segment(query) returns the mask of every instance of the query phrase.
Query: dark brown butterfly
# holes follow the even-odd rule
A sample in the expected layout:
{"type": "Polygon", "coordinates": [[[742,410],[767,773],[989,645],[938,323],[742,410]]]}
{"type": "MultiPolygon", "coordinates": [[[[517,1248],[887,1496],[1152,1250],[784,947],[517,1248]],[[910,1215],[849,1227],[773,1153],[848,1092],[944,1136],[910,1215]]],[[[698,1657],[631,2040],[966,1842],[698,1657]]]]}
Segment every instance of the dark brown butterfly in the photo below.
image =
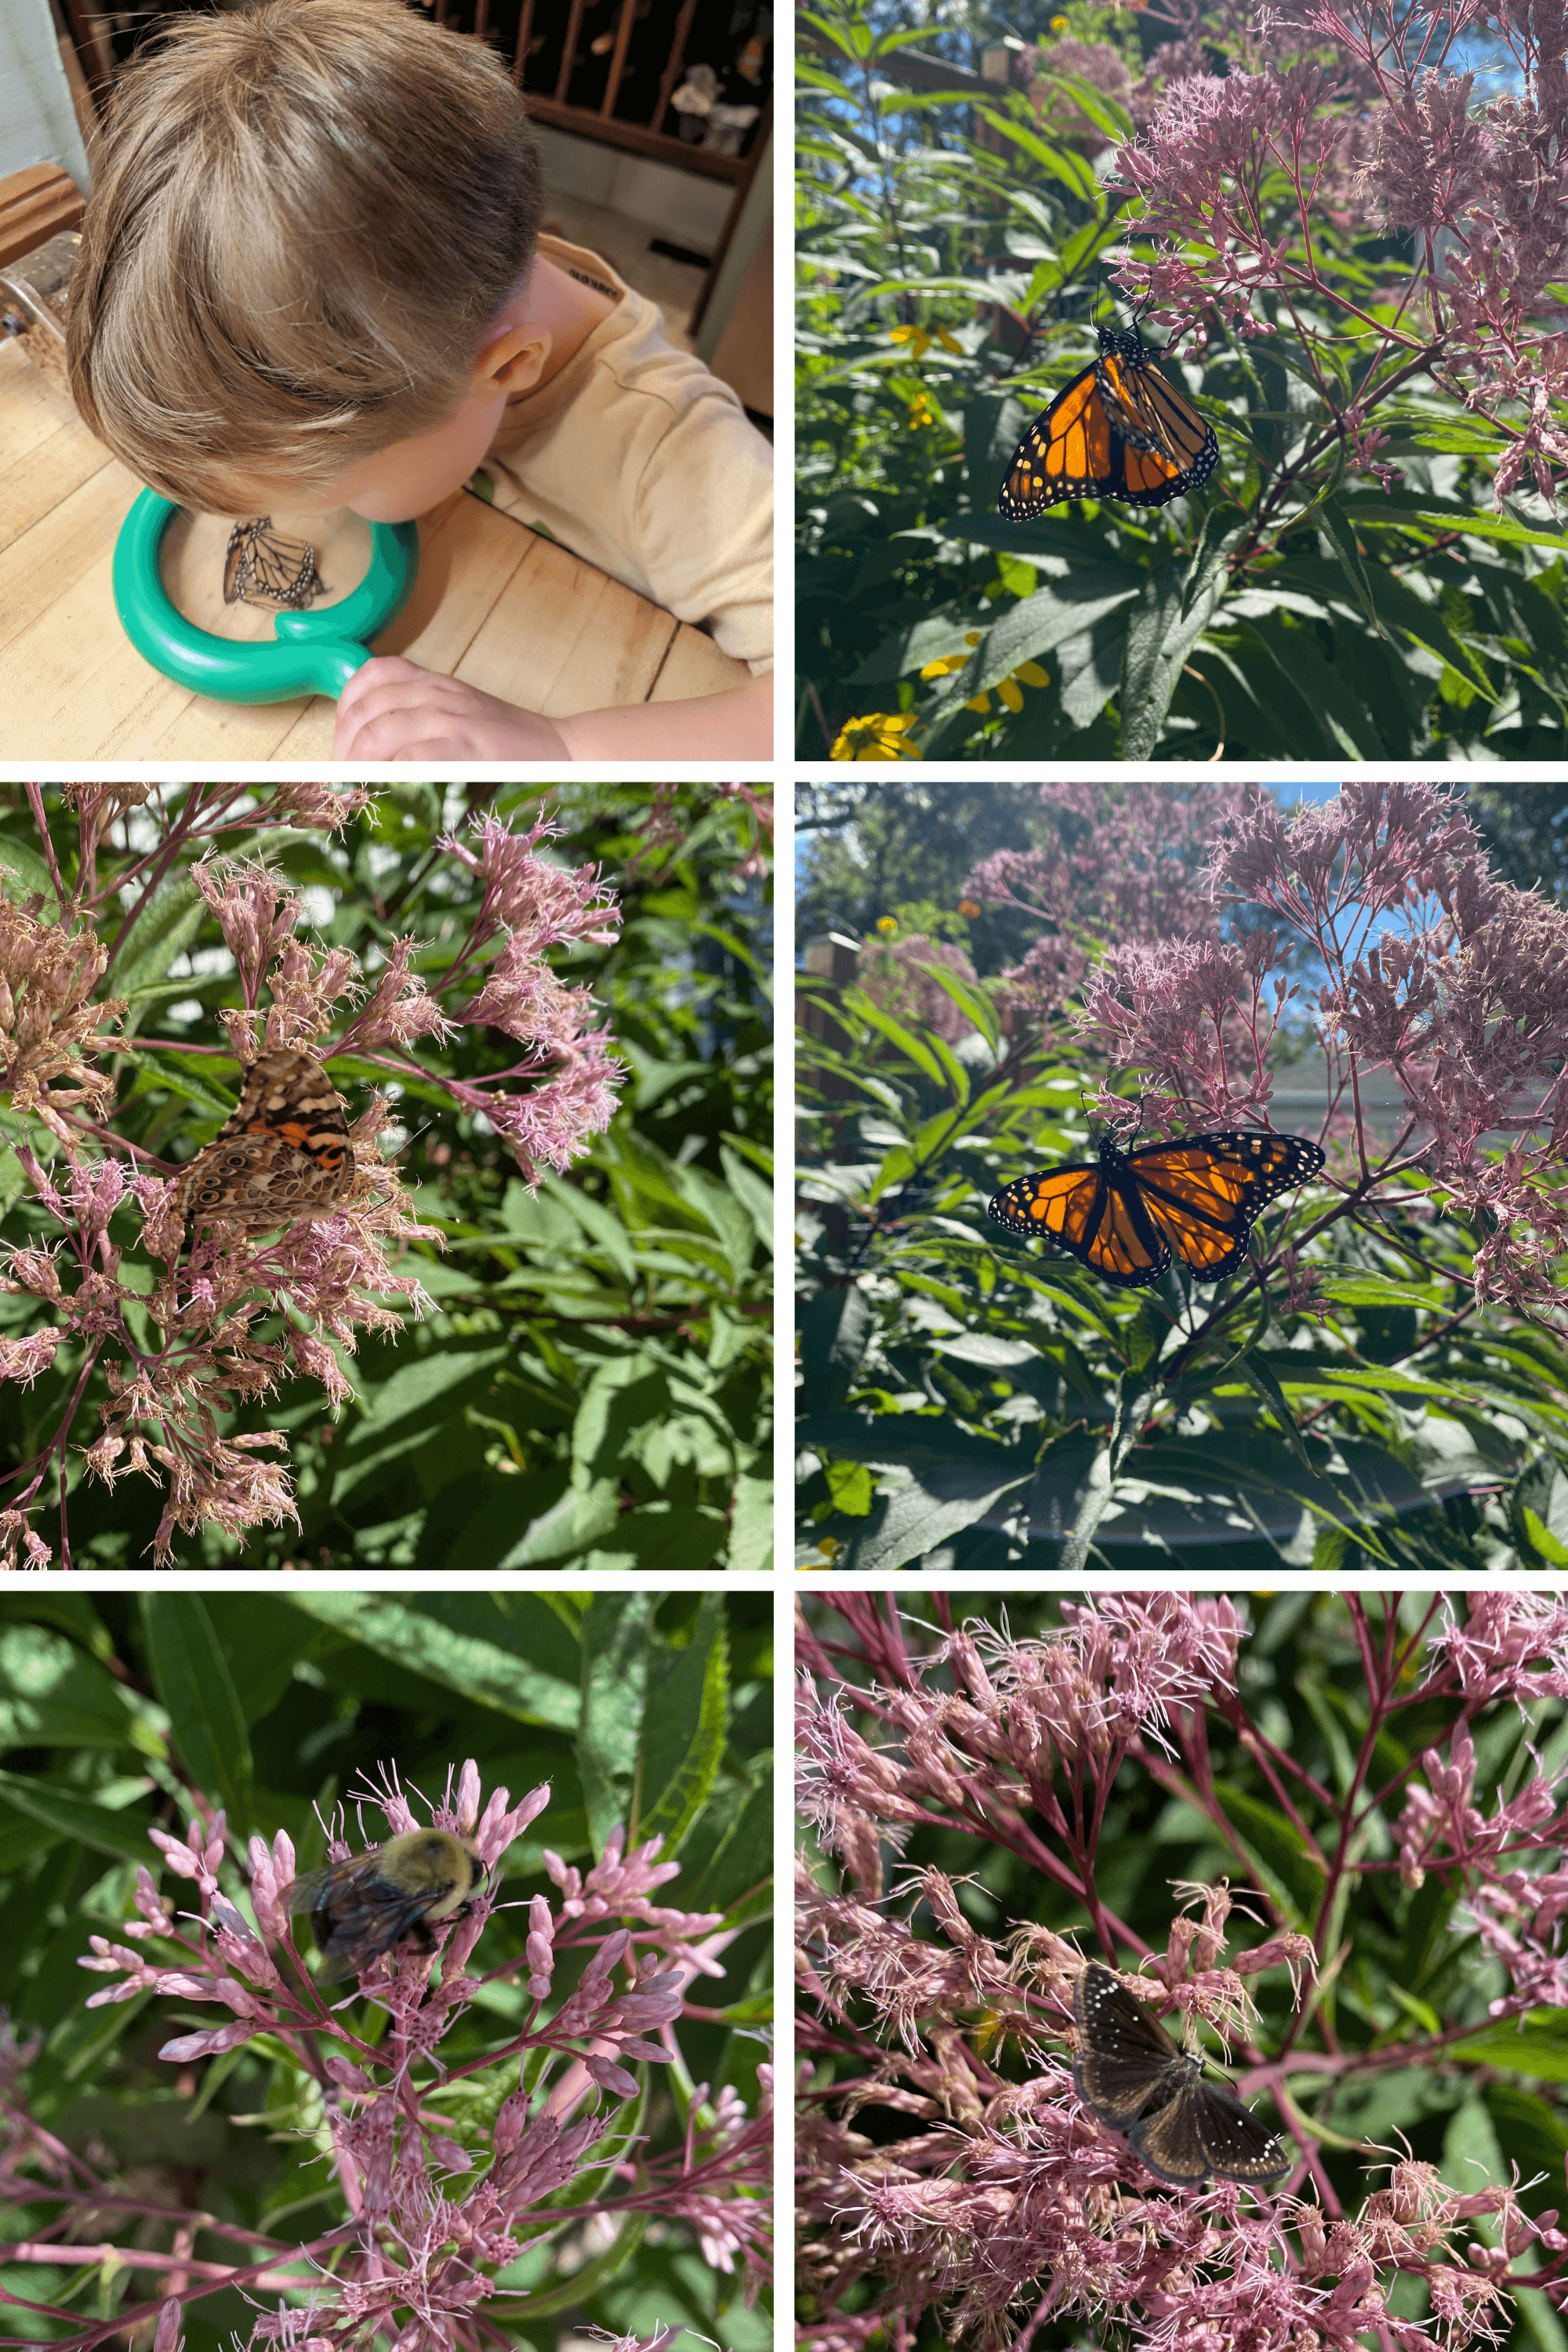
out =
{"type": "Polygon", "coordinates": [[[1145,2168],[1174,2185],[1197,2186],[1210,2176],[1247,2183],[1274,2179],[1289,2170],[1290,2160],[1280,2142],[1235,2095],[1230,2086],[1204,2080],[1204,2062],[1179,2050],[1161,2025],[1110,1969],[1090,1962],[1077,1979],[1073,1999],[1080,2042],[1073,2067],[1075,2087],[1099,2121],[1125,2135],[1145,2168]]]}
{"type": "Polygon", "coordinates": [[[235,522],[227,542],[223,578],[224,602],[252,601],[297,610],[308,605],[327,588],[316,566],[314,548],[310,544],[289,540],[272,531],[269,515],[235,522]]]}

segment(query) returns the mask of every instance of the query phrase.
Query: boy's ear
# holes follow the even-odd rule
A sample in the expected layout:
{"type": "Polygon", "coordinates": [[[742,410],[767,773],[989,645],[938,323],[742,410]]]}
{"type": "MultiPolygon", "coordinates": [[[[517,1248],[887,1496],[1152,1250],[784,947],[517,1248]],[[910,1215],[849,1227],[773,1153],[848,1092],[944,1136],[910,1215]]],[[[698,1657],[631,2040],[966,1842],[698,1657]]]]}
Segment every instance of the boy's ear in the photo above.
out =
{"type": "Polygon", "coordinates": [[[477,394],[503,391],[511,395],[531,388],[541,374],[552,345],[548,329],[523,323],[505,326],[481,352],[475,365],[473,389],[477,394]]]}

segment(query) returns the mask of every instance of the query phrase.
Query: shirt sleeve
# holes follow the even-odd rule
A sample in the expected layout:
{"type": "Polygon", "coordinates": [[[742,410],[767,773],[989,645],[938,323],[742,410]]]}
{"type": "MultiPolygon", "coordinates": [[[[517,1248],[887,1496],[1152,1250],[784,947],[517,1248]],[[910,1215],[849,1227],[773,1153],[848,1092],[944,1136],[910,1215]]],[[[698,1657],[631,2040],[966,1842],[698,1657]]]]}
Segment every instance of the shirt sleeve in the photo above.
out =
{"type": "Polygon", "coordinates": [[[772,668],[773,593],[773,457],[771,446],[749,422],[730,389],[710,376],[681,403],[643,463],[629,508],[636,557],[656,600],[678,618],[707,631],[723,651],[760,673],[772,668]]]}

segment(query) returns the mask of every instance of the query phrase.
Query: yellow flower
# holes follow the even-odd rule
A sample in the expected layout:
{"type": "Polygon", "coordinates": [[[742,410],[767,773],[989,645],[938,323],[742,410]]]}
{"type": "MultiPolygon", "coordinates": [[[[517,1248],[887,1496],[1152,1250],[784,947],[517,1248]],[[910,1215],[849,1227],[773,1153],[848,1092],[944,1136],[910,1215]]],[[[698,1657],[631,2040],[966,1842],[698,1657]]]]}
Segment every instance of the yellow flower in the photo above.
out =
{"type": "MultiPolygon", "coordinates": [[[[968,654],[953,654],[934,659],[922,667],[919,673],[921,679],[930,679],[945,676],[964,667],[969,657],[968,654]]],[[[973,648],[980,641],[980,631],[966,632],[965,645],[973,648]]]]}
{"type": "Polygon", "coordinates": [[[922,359],[934,339],[952,356],[963,356],[963,346],[947,328],[939,324],[932,329],[910,325],[900,325],[889,331],[889,341],[896,344],[910,345],[910,356],[916,361],[922,359]]]}
{"type": "Polygon", "coordinates": [[[898,927],[896,919],[890,917],[885,917],[879,919],[876,925],[877,930],[885,935],[891,935],[897,932],[898,927]]]}
{"type": "Polygon", "coordinates": [[[906,739],[918,721],[914,714],[873,714],[847,719],[832,747],[831,759],[839,761],[919,759],[921,755],[918,746],[906,739]]]}
{"type": "MultiPolygon", "coordinates": [[[[994,689],[1006,708],[1016,715],[1024,709],[1024,698],[1017,680],[1035,688],[1042,688],[1049,684],[1049,674],[1032,659],[1018,664],[1008,676],[1003,678],[994,689]]],[[[990,710],[990,692],[984,690],[966,703],[965,708],[985,715],[990,710]]]]}
{"type": "Polygon", "coordinates": [[[1050,20],[1049,28],[1052,33],[1059,35],[1066,32],[1068,26],[1068,21],[1067,17],[1062,16],[1056,16],[1050,20]]]}
{"type": "Polygon", "coordinates": [[[918,430],[931,424],[934,420],[935,412],[930,403],[922,394],[910,404],[908,419],[910,430],[918,430]]]}
{"type": "MultiPolygon", "coordinates": [[[[1037,663],[1027,659],[1018,665],[995,688],[1005,707],[1016,714],[1022,710],[1024,699],[1017,681],[1039,688],[1049,684],[1049,675],[1037,663]]],[[[943,677],[965,667],[969,655],[957,653],[935,658],[922,667],[918,674],[922,680],[943,677]]],[[[984,690],[966,703],[965,708],[984,715],[990,709],[990,690],[984,690]]],[[[972,648],[980,642],[980,631],[966,632],[965,644],[972,648]]]]}

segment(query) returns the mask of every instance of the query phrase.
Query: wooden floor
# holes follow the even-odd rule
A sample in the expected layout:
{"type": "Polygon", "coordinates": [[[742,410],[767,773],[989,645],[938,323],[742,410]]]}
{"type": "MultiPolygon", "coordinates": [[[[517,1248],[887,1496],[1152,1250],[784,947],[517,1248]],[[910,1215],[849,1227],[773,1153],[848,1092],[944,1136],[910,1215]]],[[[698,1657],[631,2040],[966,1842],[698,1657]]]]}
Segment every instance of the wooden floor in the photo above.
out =
{"type": "MultiPolygon", "coordinates": [[[[68,401],[35,370],[19,341],[0,343],[0,760],[319,761],[331,755],[335,705],[324,698],[248,708],[198,698],[151,669],[127,641],[113,606],[110,571],[119,525],[141,486],[85,429],[68,401]]],[[[700,633],[466,491],[420,523],[421,563],[411,604],[375,644],[548,718],[588,709],[710,694],[746,681],[749,673],[700,633]]],[[[171,530],[163,576],[175,604],[203,626],[231,636],[271,635],[270,614],[250,605],[224,606],[220,584],[226,521],[181,519],[171,530]]],[[[321,533],[317,560],[334,603],[362,573],[369,535],[353,518],[339,519],[321,533]]]]}

